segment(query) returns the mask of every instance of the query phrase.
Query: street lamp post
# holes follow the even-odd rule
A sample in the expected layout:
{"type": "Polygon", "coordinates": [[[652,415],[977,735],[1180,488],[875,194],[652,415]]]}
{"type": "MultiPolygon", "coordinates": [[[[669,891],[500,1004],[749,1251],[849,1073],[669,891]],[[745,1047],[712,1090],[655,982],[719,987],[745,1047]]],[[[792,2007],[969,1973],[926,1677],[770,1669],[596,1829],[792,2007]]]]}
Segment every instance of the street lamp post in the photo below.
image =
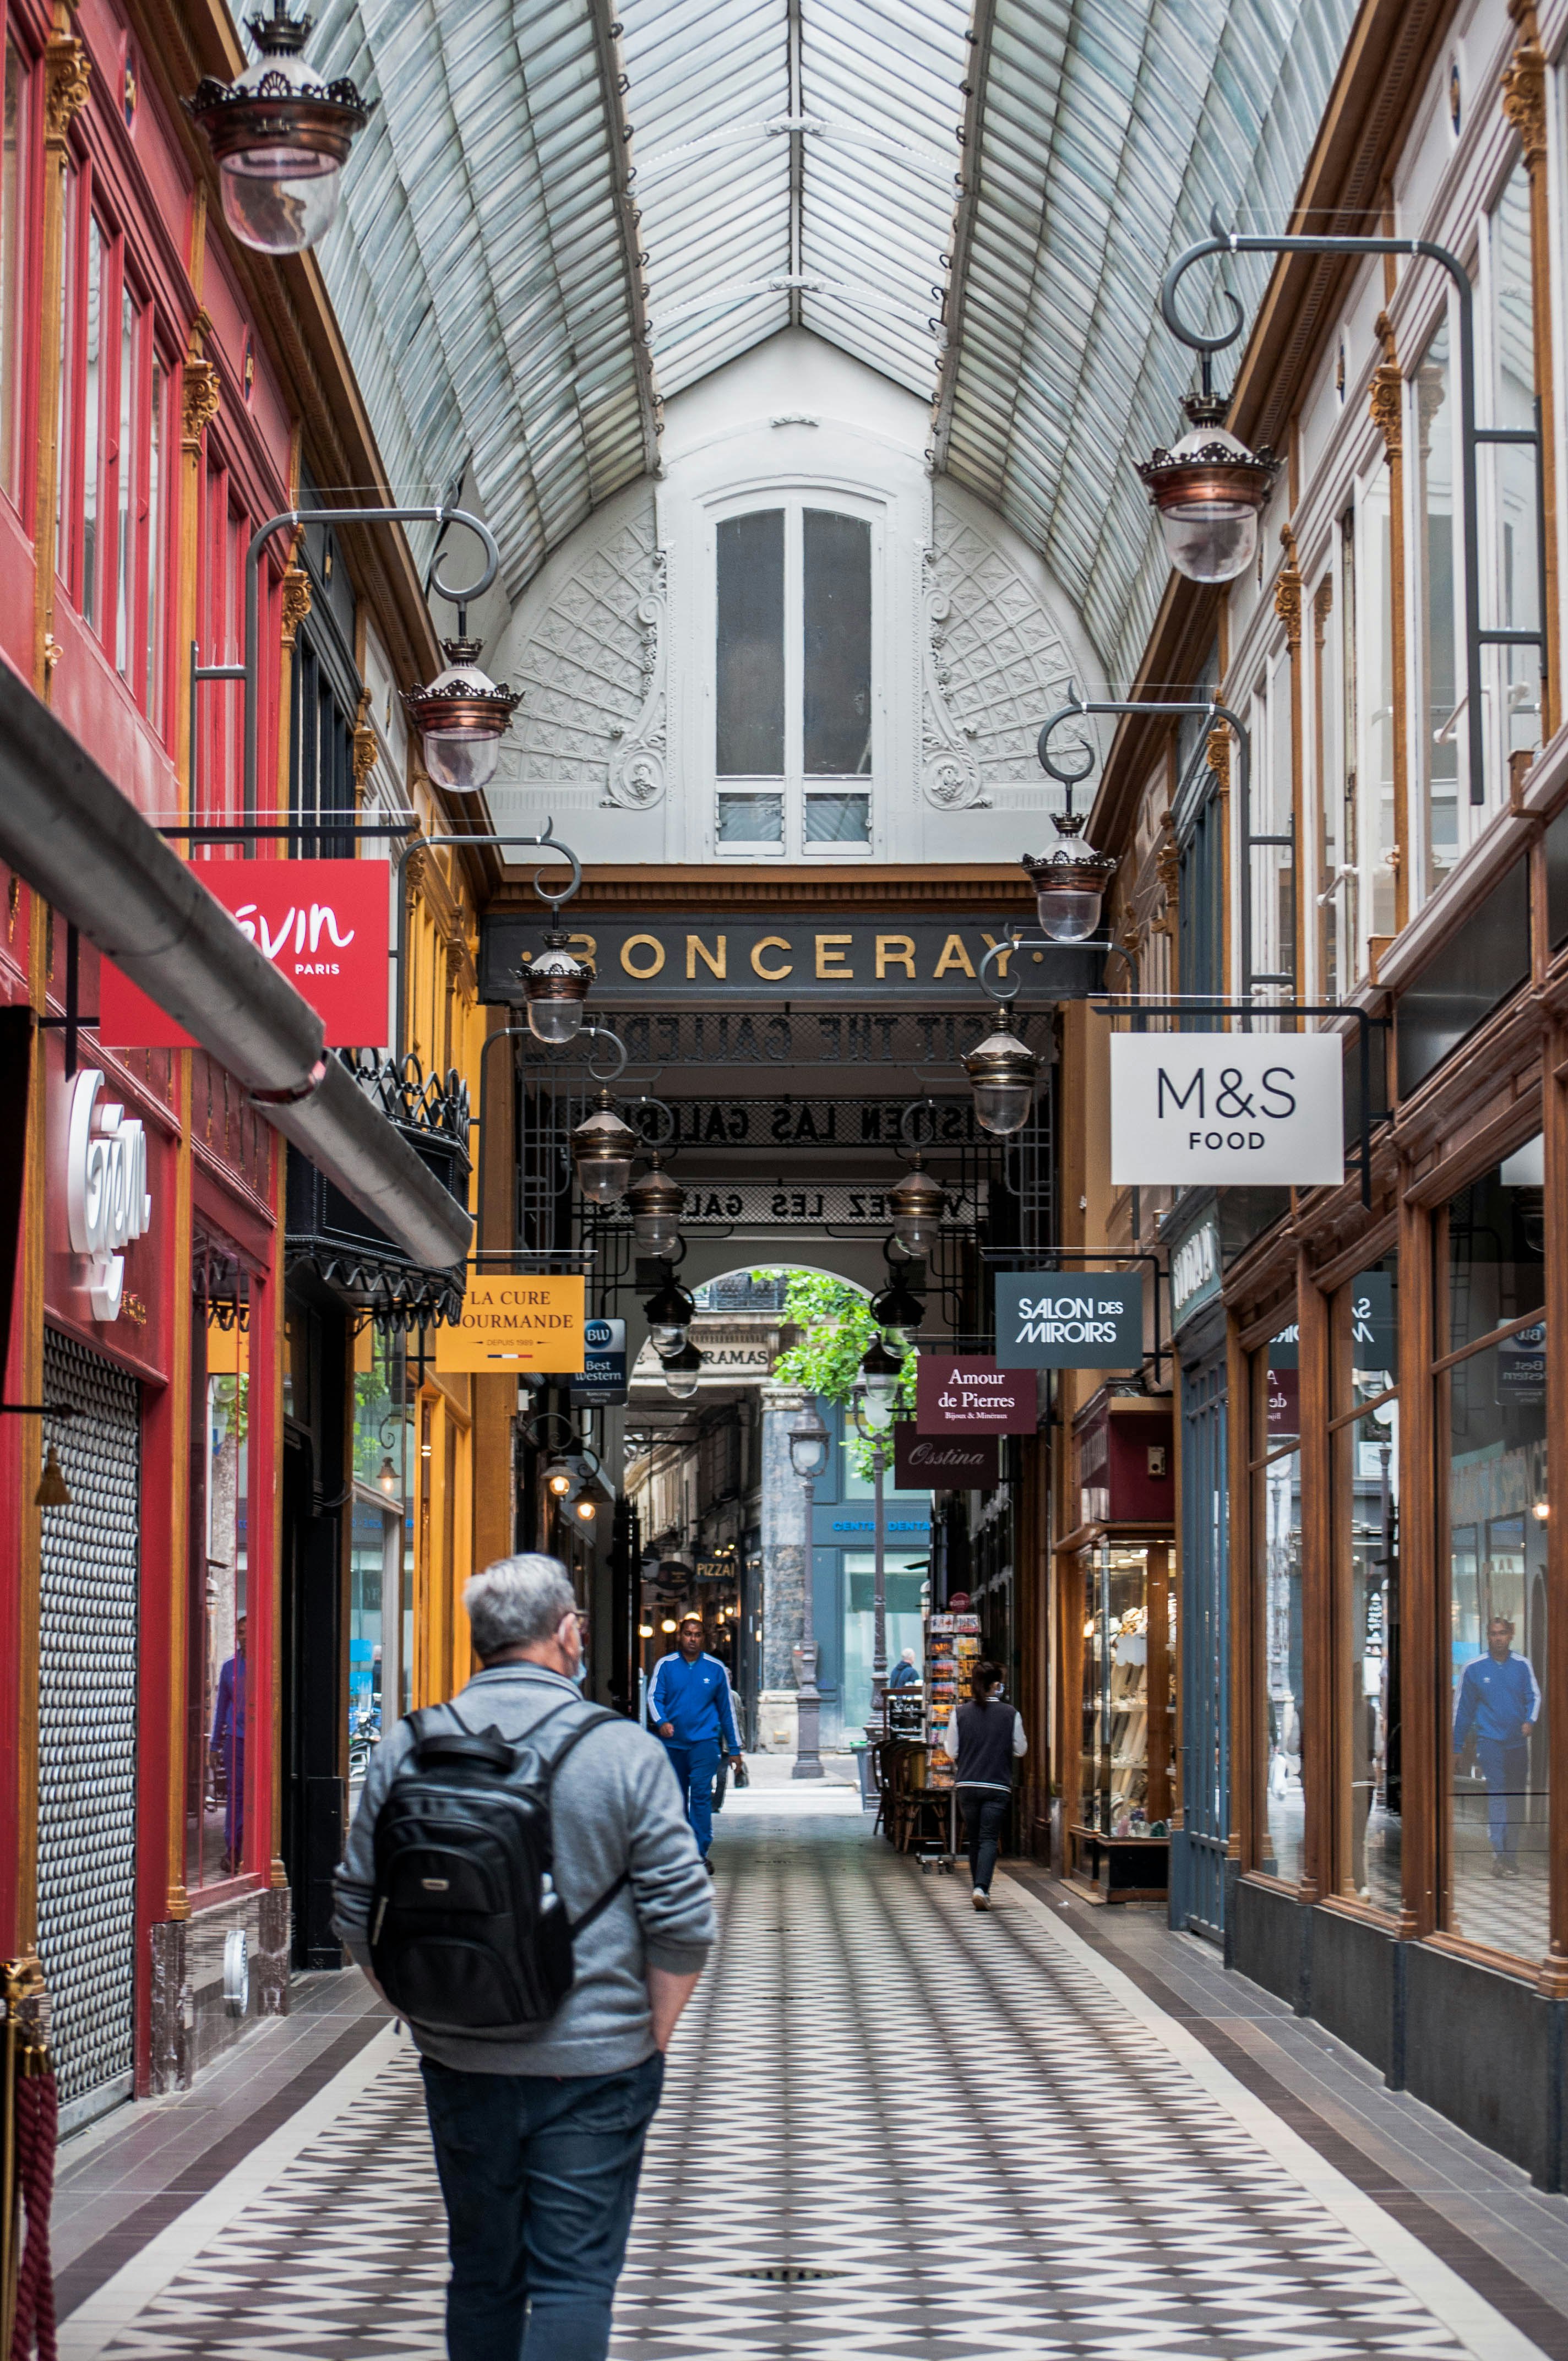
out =
{"type": "Polygon", "coordinates": [[[799,1426],[789,1431],[789,1444],[793,1470],[802,1481],[805,1499],[803,1609],[799,1678],[797,1682],[797,1745],[793,1778],[819,1779],[824,1775],[819,1749],[820,1697],[817,1682],[817,1658],[814,1612],[814,1517],[816,1480],[826,1471],[830,1437],[812,1397],[799,1426]]]}
{"type": "Polygon", "coordinates": [[[887,1677],[885,1547],[883,1486],[891,1432],[903,1362],[878,1339],[872,1344],[862,1359],[855,1407],[857,1424],[871,1444],[873,1492],[873,1640],[872,1672],[872,1720],[867,1736],[885,1735],[887,1677]]]}

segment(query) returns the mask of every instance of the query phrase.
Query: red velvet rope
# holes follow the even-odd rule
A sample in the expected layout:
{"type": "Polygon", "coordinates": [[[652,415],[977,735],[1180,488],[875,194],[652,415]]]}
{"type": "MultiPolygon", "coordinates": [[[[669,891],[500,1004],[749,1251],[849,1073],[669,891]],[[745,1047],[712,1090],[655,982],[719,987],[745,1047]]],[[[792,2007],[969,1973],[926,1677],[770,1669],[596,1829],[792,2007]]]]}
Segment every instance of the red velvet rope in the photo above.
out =
{"type": "Polygon", "coordinates": [[[18,2185],[26,2213],[26,2236],[19,2274],[9,2361],[30,2361],[36,2348],[38,2361],[57,2361],[56,2324],[49,2246],[49,2225],[58,2132],[58,2087],[53,2071],[18,2077],[15,2093],[18,2185]]]}

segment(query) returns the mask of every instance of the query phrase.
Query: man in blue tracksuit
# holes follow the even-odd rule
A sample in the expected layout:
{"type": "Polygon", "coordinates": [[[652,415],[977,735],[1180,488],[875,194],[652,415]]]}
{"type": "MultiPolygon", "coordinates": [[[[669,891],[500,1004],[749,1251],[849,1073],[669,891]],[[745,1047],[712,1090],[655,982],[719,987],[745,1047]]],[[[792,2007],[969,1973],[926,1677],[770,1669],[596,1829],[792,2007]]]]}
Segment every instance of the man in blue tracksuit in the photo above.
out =
{"type": "Polygon", "coordinates": [[[740,1755],[726,1669],[720,1661],[704,1652],[702,1619],[689,1615],[679,1623],[677,1651],[663,1657],[655,1671],[648,1699],[650,1718],[665,1746],[685,1800],[686,1815],[706,1863],[712,1841],[712,1790],[722,1752],[736,1760],[740,1755]]]}
{"type": "Polygon", "coordinates": [[[1456,1758],[1471,1741],[1487,1789],[1489,1835],[1497,1875],[1518,1875],[1519,1834],[1529,1782],[1529,1741],[1540,1713],[1541,1690],[1530,1661],[1511,1653],[1514,1623],[1497,1616],[1488,1625],[1488,1653],[1464,1667],[1456,1701],[1453,1741],[1456,1758]]]}

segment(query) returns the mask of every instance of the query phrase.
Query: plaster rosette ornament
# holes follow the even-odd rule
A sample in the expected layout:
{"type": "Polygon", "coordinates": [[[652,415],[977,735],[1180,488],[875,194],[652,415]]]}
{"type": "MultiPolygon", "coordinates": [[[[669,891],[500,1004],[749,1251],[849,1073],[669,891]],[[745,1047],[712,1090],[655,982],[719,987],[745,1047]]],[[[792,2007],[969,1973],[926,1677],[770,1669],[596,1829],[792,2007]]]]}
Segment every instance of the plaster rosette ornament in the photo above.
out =
{"type": "Polygon", "coordinates": [[[1225,583],[1242,575],[1256,555],[1259,520],[1282,464],[1267,448],[1255,454],[1223,427],[1226,403],[1212,394],[1190,397],[1182,406],[1192,430],[1169,449],[1160,448],[1136,468],[1158,516],[1167,554],[1173,566],[1187,578],[1204,583],[1225,583]]]}
{"type": "Polygon", "coordinates": [[[462,637],[442,642],[449,665],[431,685],[404,689],[401,698],[411,725],[420,733],[426,772],[435,784],[455,793],[477,793],[488,784],[496,770],[501,740],[523,695],[492,681],[478,665],[480,642],[462,637]]]}
{"type": "Polygon", "coordinates": [[[286,0],[273,0],[272,15],[250,17],[246,24],[259,54],[231,84],[205,76],[184,107],[204,134],[220,170],[224,214],[236,238],[260,251],[275,254],[296,253],[315,245],[335,219],[341,194],[342,174],[354,137],[365,127],[377,102],[364,98],[351,79],[323,82],[308,67],[302,54],[313,20],[289,16],[286,0]]]}

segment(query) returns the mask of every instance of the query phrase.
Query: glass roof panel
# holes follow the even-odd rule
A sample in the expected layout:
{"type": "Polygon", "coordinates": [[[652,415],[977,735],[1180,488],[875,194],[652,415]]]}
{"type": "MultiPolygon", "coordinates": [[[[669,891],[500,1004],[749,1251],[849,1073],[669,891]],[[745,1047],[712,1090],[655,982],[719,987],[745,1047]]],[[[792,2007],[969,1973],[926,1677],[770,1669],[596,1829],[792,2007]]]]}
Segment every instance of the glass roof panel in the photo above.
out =
{"type": "MultiPolygon", "coordinates": [[[[1192,370],[1154,311],[1159,276],[1179,247],[1207,233],[1211,207],[1236,223],[1284,223],[1354,12],[1355,0],[327,0],[310,53],[330,72],[350,72],[382,102],[347,169],[344,214],[321,256],[393,481],[411,497],[434,497],[473,471],[515,597],[552,547],[653,459],[657,405],[791,324],[804,325],[915,392],[935,396],[936,462],[1005,513],[1075,601],[1112,681],[1135,664],[1166,577],[1132,460],[1171,434],[1192,370]]],[[[1250,312],[1270,264],[1246,258],[1229,276],[1250,312]]]]}

